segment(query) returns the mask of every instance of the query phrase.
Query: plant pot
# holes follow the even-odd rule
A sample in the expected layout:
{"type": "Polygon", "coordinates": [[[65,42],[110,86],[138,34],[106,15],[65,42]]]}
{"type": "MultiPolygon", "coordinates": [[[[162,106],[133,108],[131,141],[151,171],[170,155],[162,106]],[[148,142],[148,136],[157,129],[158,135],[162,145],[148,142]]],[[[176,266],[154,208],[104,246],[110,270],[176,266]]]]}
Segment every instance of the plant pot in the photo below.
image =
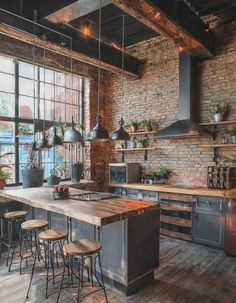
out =
{"type": "Polygon", "coordinates": [[[231,139],[233,144],[236,144],[236,135],[234,136],[232,136],[231,139]]]}
{"type": "Polygon", "coordinates": [[[59,185],[60,181],[61,178],[56,176],[49,176],[47,179],[47,184],[50,186],[59,185]]]}
{"type": "Polygon", "coordinates": [[[159,183],[164,184],[168,181],[167,180],[166,178],[160,178],[159,181],[159,183]]]}
{"type": "Polygon", "coordinates": [[[136,125],[131,125],[130,128],[130,132],[135,132],[133,133],[137,132],[138,128],[136,125]]]}
{"type": "Polygon", "coordinates": [[[76,163],[72,165],[72,173],[71,178],[72,182],[79,183],[84,169],[84,165],[81,163],[76,163]]]}
{"type": "Polygon", "coordinates": [[[0,180],[0,189],[3,189],[4,188],[6,184],[5,180],[0,180]]]}
{"type": "Polygon", "coordinates": [[[136,147],[136,142],[134,141],[128,141],[127,144],[127,148],[130,148],[131,149],[136,147]]]}
{"type": "Polygon", "coordinates": [[[137,144],[137,148],[143,148],[144,146],[144,144],[139,142],[137,144]]]}
{"type": "Polygon", "coordinates": [[[219,122],[223,121],[223,115],[220,113],[216,113],[214,116],[214,120],[215,122],[219,122]]]}
{"type": "Polygon", "coordinates": [[[144,132],[148,132],[153,130],[152,126],[145,126],[144,130],[146,131],[144,132]]]}
{"type": "Polygon", "coordinates": [[[43,169],[41,168],[27,168],[22,170],[22,178],[23,188],[39,187],[43,185],[43,169]]]}

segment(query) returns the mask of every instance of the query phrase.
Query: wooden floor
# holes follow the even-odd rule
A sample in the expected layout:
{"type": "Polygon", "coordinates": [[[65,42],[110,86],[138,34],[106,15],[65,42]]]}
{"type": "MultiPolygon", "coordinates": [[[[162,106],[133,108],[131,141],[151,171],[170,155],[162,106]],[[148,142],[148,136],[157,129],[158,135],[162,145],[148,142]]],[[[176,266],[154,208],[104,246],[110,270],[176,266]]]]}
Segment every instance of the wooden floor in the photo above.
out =
{"type": "MultiPolygon", "coordinates": [[[[129,297],[127,297],[115,289],[107,288],[108,298],[110,303],[191,303],[236,303],[236,258],[225,256],[223,251],[166,237],[161,237],[161,255],[160,266],[155,273],[155,280],[138,293],[129,297]]],[[[44,296],[44,279],[37,275],[34,280],[29,299],[25,301],[25,295],[29,279],[28,272],[19,277],[17,268],[13,266],[13,271],[8,273],[4,264],[3,260],[0,260],[0,303],[21,303],[25,302],[32,303],[52,303],[56,301],[56,294],[52,295],[46,300],[44,296]]],[[[75,303],[75,290],[63,290],[60,303],[75,303]]],[[[85,298],[82,302],[89,303],[100,303],[104,302],[103,294],[100,292],[85,298]]]]}

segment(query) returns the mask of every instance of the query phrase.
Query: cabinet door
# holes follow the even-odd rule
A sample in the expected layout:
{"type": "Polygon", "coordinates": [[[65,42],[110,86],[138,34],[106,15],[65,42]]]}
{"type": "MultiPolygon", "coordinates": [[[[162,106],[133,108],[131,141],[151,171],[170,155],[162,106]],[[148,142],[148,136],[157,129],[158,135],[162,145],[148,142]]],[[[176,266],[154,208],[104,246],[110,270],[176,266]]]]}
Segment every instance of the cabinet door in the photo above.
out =
{"type": "Polygon", "coordinates": [[[223,248],[224,241],[225,217],[223,213],[219,212],[213,212],[201,211],[194,209],[193,216],[193,222],[192,231],[193,241],[199,243],[221,248],[223,248]]]}

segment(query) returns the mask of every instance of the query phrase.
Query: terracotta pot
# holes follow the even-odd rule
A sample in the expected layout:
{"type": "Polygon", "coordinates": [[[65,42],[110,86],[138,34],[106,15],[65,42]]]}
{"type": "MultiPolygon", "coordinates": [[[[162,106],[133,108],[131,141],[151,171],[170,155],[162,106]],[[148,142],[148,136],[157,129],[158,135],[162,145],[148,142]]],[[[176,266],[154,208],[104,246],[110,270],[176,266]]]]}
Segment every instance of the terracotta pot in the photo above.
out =
{"type": "Polygon", "coordinates": [[[137,132],[138,128],[136,125],[131,125],[130,128],[130,132],[137,132]]]}
{"type": "Polygon", "coordinates": [[[145,130],[146,132],[151,131],[154,129],[150,126],[145,126],[145,130]]]}
{"type": "Polygon", "coordinates": [[[5,180],[0,180],[0,189],[3,189],[5,186],[6,185],[5,180]]]}

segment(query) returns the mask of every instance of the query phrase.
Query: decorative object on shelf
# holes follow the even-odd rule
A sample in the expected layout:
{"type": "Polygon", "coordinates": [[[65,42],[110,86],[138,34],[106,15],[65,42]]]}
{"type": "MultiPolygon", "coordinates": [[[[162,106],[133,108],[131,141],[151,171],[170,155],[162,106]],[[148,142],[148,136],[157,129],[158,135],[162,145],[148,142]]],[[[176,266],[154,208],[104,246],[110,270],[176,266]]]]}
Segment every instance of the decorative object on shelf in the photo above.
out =
{"type": "Polygon", "coordinates": [[[84,171],[84,164],[79,162],[77,163],[72,164],[72,171],[71,178],[72,182],[77,183],[79,183],[82,175],[84,171]]]}
{"type": "Polygon", "coordinates": [[[160,171],[151,171],[149,174],[145,175],[144,176],[144,183],[151,184],[159,183],[162,184],[166,183],[168,178],[172,171],[168,168],[164,166],[161,166],[159,170],[160,171]]]}
{"type": "Polygon", "coordinates": [[[138,140],[137,144],[137,148],[140,148],[147,147],[148,138],[144,137],[140,137],[138,140]]]}
{"type": "Polygon", "coordinates": [[[140,127],[140,122],[136,120],[132,120],[129,127],[131,133],[132,132],[137,132],[138,130],[139,125],[140,127]]]}
{"type": "Polygon", "coordinates": [[[36,151],[33,148],[33,144],[25,145],[25,147],[27,154],[27,159],[28,163],[24,169],[22,169],[22,176],[23,188],[38,187],[42,186],[43,184],[43,169],[39,167],[38,160],[36,155],[36,151]]]}
{"type": "Polygon", "coordinates": [[[207,169],[207,184],[208,188],[221,189],[230,189],[236,187],[236,166],[235,166],[216,165],[218,166],[209,166],[207,169]]]}
{"type": "Polygon", "coordinates": [[[61,200],[69,198],[69,188],[64,186],[56,186],[53,192],[53,196],[54,200],[61,200]]]}
{"type": "Polygon", "coordinates": [[[99,30],[98,49],[98,57],[99,61],[98,74],[98,85],[97,104],[97,111],[96,124],[94,128],[90,130],[90,132],[88,134],[86,139],[89,141],[96,140],[109,140],[109,135],[108,131],[104,128],[102,127],[101,123],[102,119],[100,113],[100,96],[101,76],[101,32],[102,12],[102,5],[101,0],[100,0],[99,13],[99,30]]]}
{"type": "Polygon", "coordinates": [[[172,171],[172,170],[164,166],[161,166],[158,173],[160,183],[166,183],[167,180],[172,171]]]}
{"type": "Polygon", "coordinates": [[[227,112],[229,109],[229,105],[225,103],[219,104],[221,103],[217,103],[214,107],[215,114],[214,115],[214,121],[216,122],[220,122],[224,120],[224,117],[227,112]]]}
{"type": "Polygon", "coordinates": [[[228,130],[227,129],[227,134],[228,132],[231,136],[231,139],[233,144],[236,144],[236,124],[235,126],[228,130]]]}
{"type": "Polygon", "coordinates": [[[147,131],[148,132],[153,130],[153,120],[151,119],[144,119],[141,121],[141,125],[144,127],[144,131],[147,131]]]}
{"type": "MultiPolygon", "coordinates": [[[[2,170],[5,168],[10,168],[10,166],[6,164],[0,164],[0,189],[3,189],[4,188],[6,184],[6,180],[11,178],[11,173],[8,171],[2,170]]],[[[12,155],[15,153],[9,152],[7,153],[5,153],[0,155],[0,159],[4,159],[2,158],[6,157],[10,155],[12,155]]]]}
{"type": "Polygon", "coordinates": [[[122,116],[122,112],[124,96],[124,47],[125,31],[124,33],[125,25],[125,17],[126,16],[122,15],[122,90],[121,109],[121,117],[118,123],[119,123],[119,128],[111,133],[110,139],[113,140],[120,140],[126,141],[130,139],[129,133],[125,131],[124,126],[125,123],[122,116]]]}
{"type": "Polygon", "coordinates": [[[58,185],[60,182],[61,177],[65,171],[65,165],[61,164],[63,163],[59,163],[55,165],[54,166],[51,170],[50,173],[50,175],[47,179],[47,183],[49,186],[58,185]]]}
{"type": "Polygon", "coordinates": [[[133,137],[128,141],[127,142],[127,148],[133,149],[131,148],[136,148],[136,143],[135,139],[137,138],[133,137]]]}

